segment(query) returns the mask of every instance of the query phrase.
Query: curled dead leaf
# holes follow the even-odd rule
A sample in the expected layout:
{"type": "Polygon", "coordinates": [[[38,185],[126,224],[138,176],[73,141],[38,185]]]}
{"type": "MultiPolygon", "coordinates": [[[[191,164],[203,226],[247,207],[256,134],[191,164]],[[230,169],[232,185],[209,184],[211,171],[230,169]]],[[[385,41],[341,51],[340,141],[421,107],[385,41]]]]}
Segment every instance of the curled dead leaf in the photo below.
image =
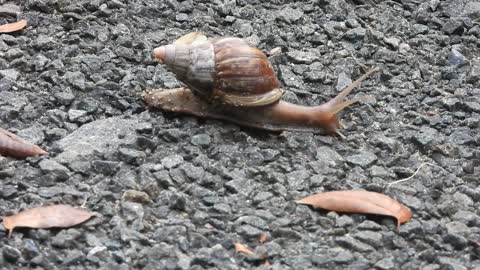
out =
{"type": "Polygon", "coordinates": [[[8,33],[17,31],[22,29],[26,27],[27,25],[27,21],[25,20],[21,20],[19,21],[14,23],[10,23],[2,25],[0,25],[0,33],[8,33]]]}
{"type": "Polygon", "coordinates": [[[6,130],[0,128],[0,155],[14,157],[19,158],[23,158],[27,157],[47,154],[47,152],[35,145],[6,130]]]}
{"type": "Polygon", "coordinates": [[[11,236],[14,228],[17,227],[44,228],[58,227],[65,228],[74,226],[84,222],[92,217],[93,213],[81,208],[77,208],[67,205],[54,205],[50,206],[46,206],[28,209],[11,216],[3,217],[3,223],[4,227],[9,230],[9,237],[11,236]]]}
{"type": "Polygon", "coordinates": [[[380,193],[361,190],[348,190],[346,191],[335,191],[316,194],[297,201],[295,203],[310,205],[316,208],[320,208],[332,211],[341,212],[356,213],[373,214],[389,216],[393,217],[397,219],[397,229],[400,224],[408,221],[412,215],[411,211],[405,206],[394,199],[390,197],[380,193]]]}
{"type": "Polygon", "coordinates": [[[235,243],[235,251],[238,253],[242,253],[253,256],[255,255],[253,251],[244,245],[240,243],[235,243]]]}

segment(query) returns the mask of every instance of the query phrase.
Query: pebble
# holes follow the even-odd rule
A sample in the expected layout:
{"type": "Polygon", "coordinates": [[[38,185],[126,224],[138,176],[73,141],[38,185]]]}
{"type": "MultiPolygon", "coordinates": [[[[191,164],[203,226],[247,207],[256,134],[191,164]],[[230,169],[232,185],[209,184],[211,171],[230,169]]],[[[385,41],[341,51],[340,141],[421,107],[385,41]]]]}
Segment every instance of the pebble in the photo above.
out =
{"type": "Polygon", "coordinates": [[[302,18],[304,14],[302,10],[301,9],[293,8],[289,6],[286,6],[288,7],[282,9],[279,13],[277,17],[278,20],[287,22],[288,23],[295,23],[302,18]]]}
{"type": "Polygon", "coordinates": [[[458,51],[454,49],[452,49],[448,57],[448,61],[449,65],[456,66],[462,66],[465,62],[466,59],[464,55],[458,51]]]}
{"type": "Polygon", "coordinates": [[[171,169],[177,167],[184,162],[184,160],[182,156],[178,155],[173,155],[165,157],[161,160],[161,164],[167,169],[171,169]]]}
{"type": "Polygon", "coordinates": [[[375,249],[371,246],[353,238],[353,237],[346,235],[348,236],[338,237],[335,241],[336,243],[342,246],[347,249],[352,250],[359,252],[365,252],[374,251],[375,249]]]}
{"type": "Polygon", "coordinates": [[[147,204],[151,202],[151,200],[148,194],[144,192],[135,190],[128,190],[123,193],[122,198],[123,201],[137,202],[138,203],[147,204]]]}
{"type": "Polygon", "coordinates": [[[210,146],[211,142],[211,137],[207,134],[198,134],[193,136],[191,142],[192,144],[197,146],[206,147],[210,146]]]}
{"type": "Polygon", "coordinates": [[[455,19],[448,19],[450,20],[446,21],[442,28],[442,31],[449,35],[461,35],[464,31],[463,23],[461,20],[455,19]]]}
{"type": "Polygon", "coordinates": [[[13,263],[17,261],[21,258],[21,254],[20,250],[9,245],[4,245],[2,249],[2,253],[3,257],[6,261],[11,262],[13,263]]]}
{"type": "Polygon", "coordinates": [[[377,156],[373,153],[371,152],[365,151],[358,154],[346,157],[346,161],[354,165],[359,165],[357,166],[365,167],[373,163],[377,160],[377,156]]]}

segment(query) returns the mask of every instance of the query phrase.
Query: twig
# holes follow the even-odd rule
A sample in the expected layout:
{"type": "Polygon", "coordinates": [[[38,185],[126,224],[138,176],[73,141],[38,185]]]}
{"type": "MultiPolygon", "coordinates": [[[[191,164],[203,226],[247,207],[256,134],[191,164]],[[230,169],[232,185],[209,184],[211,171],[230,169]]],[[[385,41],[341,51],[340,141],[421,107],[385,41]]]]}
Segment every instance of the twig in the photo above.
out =
{"type": "Polygon", "coordinates": [[[86,208],[86,205],[88,201],[89,197],[90,196],[86,196],[84,201],[82,205],[81,204],[80,208],[86,208]]]}
{"type": "Polygon", "coordinates": [[[435,164],[429,163],[422,163],[412,175],[406,178],[398,180],[392,182],[387,185],[386,189],[388,189],[393,185],[401,183],[407,181],[411,179],[419,172],[421,168],[427,165],[439,168],[443,170],[445,172],[447,172],[444,168],[435,164]]]}

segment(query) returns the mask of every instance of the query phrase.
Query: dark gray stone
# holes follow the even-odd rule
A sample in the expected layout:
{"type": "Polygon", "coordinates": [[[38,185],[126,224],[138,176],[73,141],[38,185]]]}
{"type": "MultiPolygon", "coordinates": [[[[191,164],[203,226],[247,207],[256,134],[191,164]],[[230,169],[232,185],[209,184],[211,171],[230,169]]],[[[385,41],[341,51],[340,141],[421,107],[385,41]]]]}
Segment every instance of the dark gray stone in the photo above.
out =
{"type": "Polygon", "coordinates": [[[39,164],[40,169],[45,173],[51,173],[55,178],[60,180],[64,180],[68,179],[71,173],[69,169],[66,167],[51,159],[43,159],[39,164]]]}
{"type": "Polygon", "coordinates": [[[464,55],[458,51],[454,49],[453,48],[448,56],[448,61],[449,65],[456,66],[461,66],[465,63],[465,59],[466,60],[464,55]]]}
{"type": "Polygon", "coordinates": [[[396,266],[393,258],[391,257],[387,257],[389,258],[384,258],[380,260],[376,263],[375,263],[374,267],[377,269],[386,270],[395,269],[395,265],[396,266]]]}
{"type": "Polygon", "coordinates": [[[193,136],[191,141],[193,145],[204,147],[206,147],[210,146],[211,142],[211,139],[209,135],[207,134],[198,134],[193,136]]]}
{"type": "Polygon", "coordinates": [[[347,235],[347,236],[340,237],[336,238],[335,242],[343,247],[347,249],[352,250],[359,252],[370,252],[375,250],[375,248],[358,240],[357,240],[352,237],[347,235]]]}
{"type": "Polygon", "coordinates": [[[175,155],[168,156],[162,159],[161,162],[164,168],[165,167],[167,169],[171,169],[177,167],[181,164],[184,163],[184,160],[182,156],[178,155],[175,154],[175,155]]]}
{"type": "Polygon", "coordinates": [[[54,159],[61,163],[68,163],[80,159],[87,160],[94,156],[96,153],[100,153],[106,156],[113,155],[120,144],[133,144],[135,139],[135,130],[134,128],[137,122],[137,119],[126,119],[118,117],[114,117],[91,122],[84,125],[58,142],[59,149],[64,150],[54,159]]]}
{"type": "Polygon", "coordinates": [[[304,14],[302,10],[297,8],[293,8],[288,6],[287,7],[282,9],[278,14],[277,19],[289,23],[294,23],[301,19],[302,18],[304,14]]]}
{"type": "Polygon", "coordinates": [[[463,34],[464,30],[463,23],[461,20],[457,19],[448,19],[450,20],[446,21],[442,28],[442,31],[449,35],[459,35],[463,34]]]}
{"type": "Polygon", "coordinates": [[[86,88],[86,82],[84,74],[78,71],[72,72],[68,71],[70,72],[66,72],[64,76],[66,81],[76,88],[81,90],[85,90],[86,88]]]}
{"type": "Polygon", "coordinates": [[[9,245],[4,245],[2,249],[2,253],[3,257],[6,261],[11,262],[13,263],[17,261],[21,258],[21,254],[20,250],[9,245]]]}
{"type": "Polygon", "coordinates": [[[287,55],[289,58],[293,63],[304,64],[310,64],[318,60],[318,55],[316,51],[312,50],[306,51],[302,51],[295,50],[287,52],[287,55]]]}
{"type": "Polygon", "coordinates": [[[377,160],[377,156],[373,153],[371,152],[365,151],[363,152],[358,153],[360,154],[353,155],[346,157],[346,161],[354,165],[365,167],[373,163],[377,160]]]}

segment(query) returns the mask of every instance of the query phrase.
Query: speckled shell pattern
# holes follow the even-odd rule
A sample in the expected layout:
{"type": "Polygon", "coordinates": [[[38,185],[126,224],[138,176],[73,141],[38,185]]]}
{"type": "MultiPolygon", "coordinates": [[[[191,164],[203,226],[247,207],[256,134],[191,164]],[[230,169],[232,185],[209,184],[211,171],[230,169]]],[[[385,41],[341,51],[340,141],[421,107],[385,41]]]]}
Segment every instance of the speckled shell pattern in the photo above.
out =
{"type": "Polygon", "coordinates": [[[180,44],[168,45],[165,63],[176,75],[179,80],[186,84],[199,95],[213,99],[225,99],[224,103],[236,103],[228,101],[236,98],[240,101],[244,97],[242,106],[251,102],[248,96],[258,96],[258,99],[263,99],[262,104],[267,104],[275,102],[281,97],[281,92],[278,90],[269,95],[269,91],[280,87],[274,70],[268,59],[262,52],[255,48],[249,46],[244,40],[237,38],[220,38],[188,44],[180,44]]]}

